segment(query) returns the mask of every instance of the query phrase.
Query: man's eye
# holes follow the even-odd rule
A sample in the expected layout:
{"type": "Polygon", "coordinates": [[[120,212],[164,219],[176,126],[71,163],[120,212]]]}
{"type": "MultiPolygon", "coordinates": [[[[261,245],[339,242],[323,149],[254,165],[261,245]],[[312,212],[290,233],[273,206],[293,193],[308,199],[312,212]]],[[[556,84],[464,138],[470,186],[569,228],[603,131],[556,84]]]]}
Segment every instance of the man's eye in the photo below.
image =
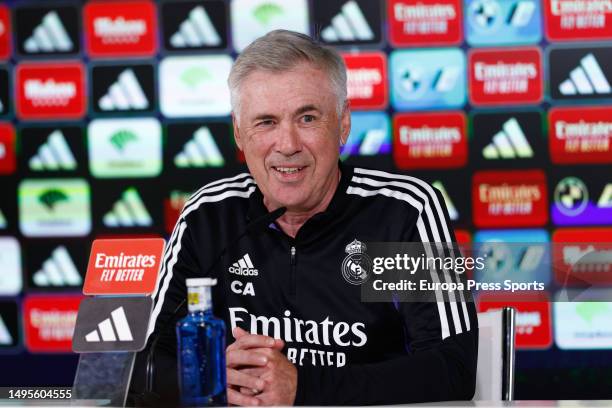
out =
{"type": "Polygon", "coordinates": [[[273,121],[271,120],[264,120],[257,123],[257,126],[269,126],[273,124],[273,121]]]}
{"type": "Polygon", "coordinates": [[[304,122],[309,123],[309,122],[313,122],[315,120],[315,116],[311,115],[304,115],[302,118],[304,122]]]}

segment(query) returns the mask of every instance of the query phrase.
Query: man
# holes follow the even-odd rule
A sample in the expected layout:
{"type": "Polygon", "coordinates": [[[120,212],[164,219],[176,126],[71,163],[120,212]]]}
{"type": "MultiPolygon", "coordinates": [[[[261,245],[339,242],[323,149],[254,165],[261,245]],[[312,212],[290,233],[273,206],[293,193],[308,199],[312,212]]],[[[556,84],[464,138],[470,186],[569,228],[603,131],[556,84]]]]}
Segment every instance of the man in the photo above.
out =
{"type": "MultiPolygon", "coordinates": [[[[348,404],[354,405],[402,403],[420,401],[471,399],[475,386],[477,342],[477,321],[473,303],[441,297],[438,303],[362,303],[360,288],[363,276],[343,263],[349,253],[361,252],[364,242],[385,241],[452,242],[454,238],[440,194],[428,184],[412,177],[339,165],[339,147],[346,142],[350,131],[350,113],[347,101],[346,70],[340,55],[303,35],[279,29],[255,41],[237,58],[229,77],[236,145],[243,151],[250,172],[209,184],[196,192],[186,204],[168,244],[154,298],[155,304],[149,331],[153,338],[165,327],[186,295],[184,278],[203,276],[208,271],[220,281],[213,293],[216,315],[224,318],[228,326],[227,371],[229,403],[237,405],[348,404]],[[240,235],[252,221],[283,206],[287,211],[269,226],[240,235]],[[215,256],[225,253],[215,266],[215,256]]],[[[162,334],[156,382],[157,392],[176,397],[175,337],[162,334]]],[[[142,355],[133,382],[142,381],[142,355]]]]}

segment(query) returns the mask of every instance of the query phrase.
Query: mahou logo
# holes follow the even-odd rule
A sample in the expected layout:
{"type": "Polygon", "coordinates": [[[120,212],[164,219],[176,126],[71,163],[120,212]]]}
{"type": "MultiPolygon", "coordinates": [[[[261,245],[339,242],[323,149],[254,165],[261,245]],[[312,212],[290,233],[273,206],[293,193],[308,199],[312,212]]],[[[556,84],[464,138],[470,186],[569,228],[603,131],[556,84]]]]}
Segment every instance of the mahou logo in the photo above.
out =
{"type": "Polygon", "coordinates": [[[553,41],[558,40],[607,40],[612,38],[612,0],[545,0],[546,32],[548,39],[553,41]]]}
{"type": "Polygon", "coordinates": [[[467,157],[466,120],[464,114],[460,112],[446,112],[442,113],[404,114],[399,114],[394,117],[394,125],[393,152],[396,165],[401,169],[453,167],[459,167],[465,165],[467,157]]]}
{"type": "Polygon", "coordinates": [[[422,0],[417,2],[409,0],[388,0],[388,18],[390,26],[390,39],[393,46],[416,45],[452,45],[460,43],[462,39],[462,25],[461,4],[459,0],[422,0]]]}
{"type": "Polygon", "coordinates": [[[343,55],[347,69],[347,80],[348,96],[352,108],[357,109],[384,109],[388,103],[387,74],[387,67],[386,56],[382,53],[362,53],[353,55],[349,54],[343,55]]]}
{"type": "Polygon", "coordinates": [[[546,224],[548,217],[548,212],[546,180],[544,172],[540,170],[529,170],[525,171],[485,171],[477,172],[474,177],[472,187],[473,215],[475,225],[480,228],[497,227],[540,226],[546,224]]]}
{"type": "Polygon", "coordinates": [[[555,164],[573,164],[584,163],[605,164],[612,163],[612,107],[585,107],[575,108],[554,108],[549,111],[549,143],[551,159],[555,164]]]}
{"type": "Polygon", "coordinates": [[[80,119],[85,113],[86,109],[85,86],[85,76],[83,66],[76,62],[67,62],[63,63],[53,63],[45,64],[41,63],[21,64],[16,68],[16,93],[17,99],[16,108],[18,117],[22,119],[80,119]]]}
{"type": "Polygon", "coordinates": [[[128,1],[119,3],[111,2],[90,2],[84,8],[84,19],[86,30],[86,46],[90,55],[94,57],[137,56],[149,56],[154,54],[157,46],[156,35],[156,14],[155,5],[149,1],[128,1]]]}
{"type": "Polygon", "coordinates": [[[543,95],[541,51],[537,48],[526,48],[518,49],[499,49],[473,50],[469,55],[469,93],[471,102],[475,105],[535,104],[541,102],[543,95]]]}

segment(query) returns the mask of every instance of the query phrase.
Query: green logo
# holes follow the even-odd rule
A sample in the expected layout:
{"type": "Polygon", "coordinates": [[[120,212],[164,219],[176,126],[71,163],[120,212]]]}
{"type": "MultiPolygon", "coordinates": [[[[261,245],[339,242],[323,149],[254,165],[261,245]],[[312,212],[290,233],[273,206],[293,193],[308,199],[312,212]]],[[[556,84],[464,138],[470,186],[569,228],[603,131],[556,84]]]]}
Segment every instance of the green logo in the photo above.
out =
{"type": "Polygon", "coordinates": [[[196,87],[203,82],[212,79],[211,73],[206,69],[202,67],[192,67],[185,70],[181,75],[181,80],[188,86],[192,88],[196,87]]]}
{"type": "Polygon", "coordinates": [[[110,142],[114,145],[116,149],[122,152],[127,144],[134,142],[138,140],[136,134],[128,130],[121,130],[111,135],[110,142]]]}
{"type": "Polygon", "coordinates": [[[266,3],[261,5],[254,10],[253,14],[256,20],[262,25],[268,25],[272,19],[283,14],[283,9],[279,5],[270,3],[266,3]]]}
{"type": "Polygon", "coordinates": [[[597,317],[597,315],[604,314],[608,312],[608,304],[601,302],[586,302],[580,303],[576,306],[576,313],[586,322],[590,324],[592,323],[593,318],[597,317]]]}
{"type": "Polygon", "coordinates": [[[49,189],[44,192],[40,195],[38,199],[40,203],[47,207],[49,210],[53,211],[58,203],[64,201],[68,201],[68,197],[63,191],[56,189],[49,189]]]}

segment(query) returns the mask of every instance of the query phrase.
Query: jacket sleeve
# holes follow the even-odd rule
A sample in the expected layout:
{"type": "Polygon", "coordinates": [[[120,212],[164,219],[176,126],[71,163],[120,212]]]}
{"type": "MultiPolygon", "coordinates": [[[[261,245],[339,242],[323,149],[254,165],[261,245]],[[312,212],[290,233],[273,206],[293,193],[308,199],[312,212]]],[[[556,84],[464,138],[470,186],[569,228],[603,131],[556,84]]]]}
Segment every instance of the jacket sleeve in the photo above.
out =
{"type": "Polygon", "coordinates": [[[167,404],[176,405],[179,399],[178,388],[176,345],[176,334],[175,330],[176,322],[187,314],[187,306],[183,301],[186,297],[185,279],[197,276],[201,273],[196,254],[196,250],[185,218],[181,216],[175,227],[170,239],[167,243],[162,260],[162,264],[153,298],[153,310],[149,324],[147,344],[144,350],[137,354],[132,376],[129,396],[132,403],[139,405],[150,405],[162,402],[167,404]],[[143,393],[146,387],[146,371],[147,359],[152,343],[156,338],[158,340],[154,355],[155,370],[154,385],[154,392],[159,395],[152,400],[150,396],[145,397],[143,393]]]}
{"type": "MultiPolygon", "coordinates": [[[[340,368],[314,367],[310,366],[298,367],[298,387],[295,405],[317,405],[322,403],[336,405],[398,404],[416,402],[454,400],[470,400],[475,392],[478,343],[478,326],[475,306],[469,293],[465,292],[463,297],[450,300],[447,294],[441,294],[441,301],[416,303],[405,302],[397,304],[396,309],[402,318],[407,346],[407,352],[376,363],[360,365],[350,365],[340,368]]],[[[435,199],[426,204],[427,210],[422,211],[415,226],[406,232],[406,241],[427,242],[456,242],[443,201],[437,189],[433,189],[436,193],[435,199]]]]}

